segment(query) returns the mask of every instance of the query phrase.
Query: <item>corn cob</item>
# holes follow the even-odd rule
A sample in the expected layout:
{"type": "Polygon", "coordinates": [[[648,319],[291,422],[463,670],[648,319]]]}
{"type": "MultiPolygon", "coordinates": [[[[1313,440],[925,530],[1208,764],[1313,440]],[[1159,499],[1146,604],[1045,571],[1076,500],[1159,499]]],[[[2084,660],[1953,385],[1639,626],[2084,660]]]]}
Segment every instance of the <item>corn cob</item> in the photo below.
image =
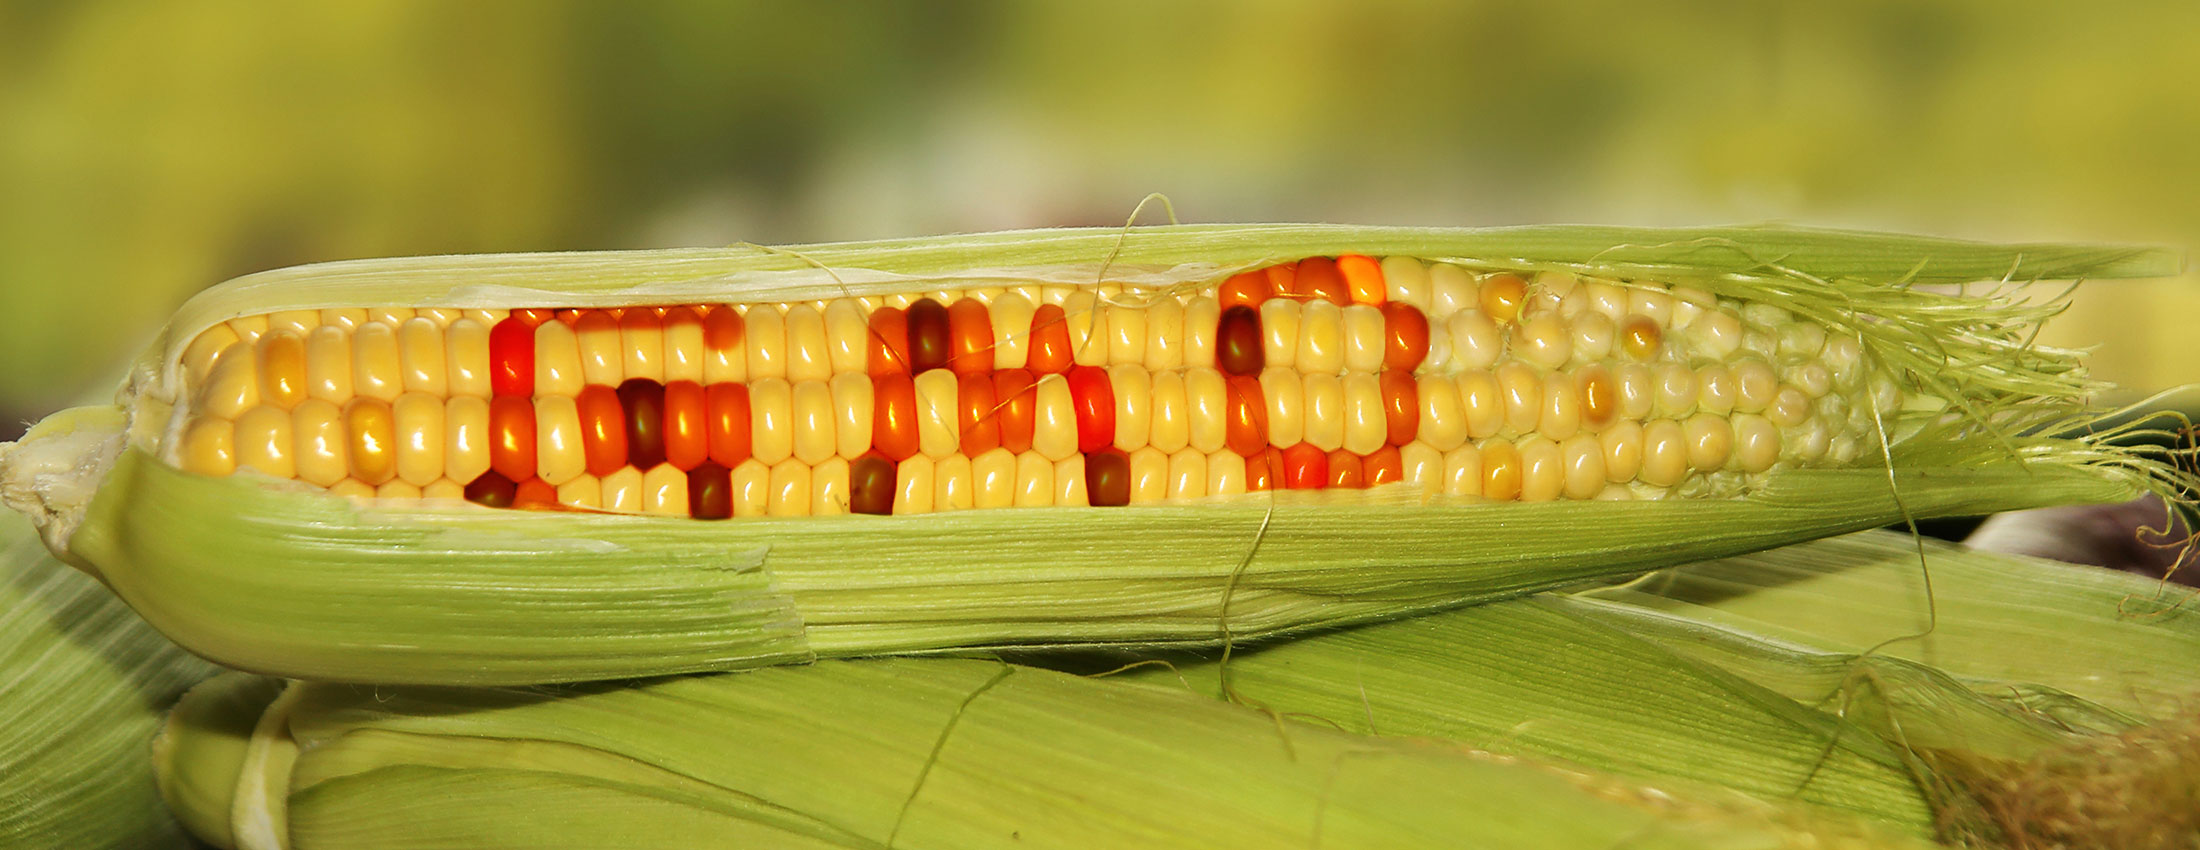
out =
{"type": "MultiPolygon", "coordinates": [[[[234,818],[236,847],[300,850],[423,847],[1203,847],[1754,847],[1924,846],[1924,842],[1859,822],[1674,783],[1654,790],[1598,775],[1488,756],[1448,742],[1388,741],[1276,721],[1257,712],[1151,686],[1088,680],[1037,669],[954,659],[891,659],[576,688],[553,700],[529,689],[370,688],[297,684],[253,723],[260,760],[206,764],[166,758],[160,774],[215,785],[227,770],[240,794],[192,823],[234,818]]],[[[164,732],[164,753],[208,731],[181,713],[164,732]]]]}
{"type": "Polygon", "coordinates": [[[1815,231],[1545,228],[1475,231],[1290,226],[1225,226],[1024,233],[806,248],[372,261],[273,272],[237,280],[188,303],[112,407],[57,415],[0,461],[7,501],[39,518],[51,546],[102,576],[152,622],[198,652],[248,670],[361,681],[512,683],[719,669],[826,656],[1008,645],[1201,642],[1387,616],[1923,516],[2113,498],[2171,486],[2172,472],[2086,443],[2018,437],[2027,428],[2075,415],[2089,386],[2065,353],[2025,346],[2028,325],[2055,308],[1926,292],[1908,283],[2159,274],[2175,260],[2149,251],[1962,243],[1815,231]]]}
{"type": "Polygon", "coordinates": [[[1777,463],[1847,465],[1874,440],[1868,411],[1900,404],[1891,376],[1871,370],[1855,341],[1770,307],[1754,319],[1702,290],[1587,282],[1556,272],[1529,281],[1508,272],[1477,277],[1455,265],[1346,254],[1240,272],[1213,288],[1022,286],[795,302],[582,309],[329,309],[248,315],[205,330],[189,341],[164,459],[188,471],[220,476],[246,469],[356,497],[467,500],[490,506],[714,518],[899,513],[1021,506],[1114,506],[1271,490],[1362,489],[1397,482],[1448,495],[1526,501],[1731,493],[1777,463]]]}

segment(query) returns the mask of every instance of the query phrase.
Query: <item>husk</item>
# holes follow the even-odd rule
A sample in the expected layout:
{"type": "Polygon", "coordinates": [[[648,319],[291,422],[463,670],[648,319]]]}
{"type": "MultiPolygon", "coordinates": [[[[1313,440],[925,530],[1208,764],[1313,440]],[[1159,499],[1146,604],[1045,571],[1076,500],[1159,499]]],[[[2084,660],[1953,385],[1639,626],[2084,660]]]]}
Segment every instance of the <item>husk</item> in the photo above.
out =
{"type": "Polygon", "coordinates": [[[2200,621],[2161,617],[2161,585],[2120,574],[1930,544],[1942,643],[1919,653],[1973,673],[1964,680],[1876,645],[1905,633],[1888,619],[1923,601],[1916,571],[1918,544],[1905,535],[1874,531],[1679,568],[1619,590],[1542,595],[1316,635],[1211,659],[1168,654],[1133,664],[1124,656],[1072,660],[1080,670],[1122,666],[1118,678],[1187,687],[1293,718],[1356,732],[1462,741],[1477,747],[1652,781],[1678,779],[1839,809],[1949,840],[2027,846],[2011,836],[2128,834],[2149,810],[2176,823],[2200,766],[2193,645],[2200,621]],[[2107,707],[2042,682],[2115,690],[2164,720],[2107,707]],[[2038,680],[1981,677],[1972,652],[1999,674],[2038,674],[2038,680]],[[2112,789],[2152,792],[2111,806],[2112,789]]]}
{"type": "Polygon", "coordinates": [[[1889,533],[1872,533],[1812,546],[1685,568],[1619,589],[1603,590],[1559,603],[1585,617],[1616,626],[1855,722],[1916,756],[1947,836],[1968,845],[2173,848],[2190,846],[2200,788],[2200,623],[2186,606],[2190,591],[2127,574],[1920,542],[1889,533]],[[1921,549],[1932,579],[1929,593],[1920,563],[1921,549]]]}
{"type": "Polygon", "coordinates": [[[190,833],[223,850],[234,850],[238,844],[232,821],[238,797],[240,778],[255,759],[253,734],[261,716],[283,690],[283,681],[230,671],[196,685],[171,713],[153,744],[153,766],[165,804],[190,833]]]}
{"type": "Polygon", "coordinates": [[[1401,615],[1922,517],[2129,498],[2182,483],[2162,464],[2093,442],[2017,437],[2028,427],[2077,415],[2090,387],[2067,353],[2025,346],[2029,325],[2054,308],[1924,291],[1912,283],[2160,274],[2177,258],[2146,249],[1980,243],[1773,227],[1676,230],[1570,227],[1481,230],[1243,225],[1007,233],[843,245],[597,254],[425,258],[328,264],[248,276],[187,303],[126,386],[127,437],[98,441],[98,414],[65,418],[55,458],[30,439],[0,460],[7,501],[40,517],[54,547],[98,573],[161,629],[204,655],[253,671],[336,680],[484,684],[562,681],[733,668],[821,657],[993,647],[1205,643],[1401,615]],[[1896,470],[1777,470],[1744,498],[1697,502],[1500,505],[1421,499],[1406,488],[1103,510],[1063,508],[718,522],[386,504],[365,507],[295,484],[190,477],[151,459],[173,423],[177,352],[201,328],[239,314],[348,304],[443,306],[573,305],[796,299],[1037,280],[1177,287],[1267,260],[1348,251],[1454,259],[1485,268],[1556,269],[1688,284],[1783,305],[1854,335],[1909,393],[1902,409],[1881,412],[1896,470]]]}
{"type": "Polygon", "coordinates": [[[1793,800],[1849,812],[1928,836],[1935,828],[1934,812],[1905,753],[1867,730],[1722,669],[1570,610],[1551,597],[1537,596],[1316,635],[1230,655],[1229,660],[1172,657],[1126,670],[1116,677],[1166,686],[1182,682],[1204,693],[1350,731],[1396,737],[1450,739],[1490,751],[1570,764],[1648,782],[1677,780],[1725,787],[1767,800],[1793,800]]]}
{"type": "Polygon", "coordinates": [[[2045,711],[2049,692],[2065,693],[2129,718],[2168,718],[2190,713],[2200,689],[2200,609],[2191,604],[2192,590],[2124,573],[2017,556],[1986,553],[1884,531],[1687,567],[1585,595],[1712,625],[1824,654],[1852,657],[1870,651],[1873,656],[1918,662],[1945,672],[1985,695],[2024,702],[2037,693],[2045,711]]]}
{"type": "MultiPolygon", "coordinates": [[[[1432,610],[1899,521],[1882,471],[1796,470],[1773,475],[1765,490],[1746,499],[1609,503],[1394,505],[1271,504],[1265,500],[1123,508],[975,511],[908,517],[836,517],[708,523],[575,514],[361,509],[335,498],[302,497],[240,479],[188,475],[131,452],[116,466],[73,547],[151,622],[206,656],[236,668],[307,678],[380,682],[514,684],[732,668],[827,657],[990,647],[1216,644],[1227,630],[1243,639],[1432,610]]],[[[1917,516],[1980,514],[2033,504],[2115,500],[2130,490],[2081,470],[1927,470],[1899,472],[1906,506],[1917,516]]]]}
{"type": "Polygon", "coordinates": [[[302,684],[284,725],[298,748],[286,813],[293,848],[750,846],[899,848],[1078,847],[1689,847],[1917,846],[1915,842],[1849,821],[1688,787],[1654,790],[1580,772],[1554,770],[1441,742],[1383,740],[1293,724],[1186,693],[973,660],[900,659],[558,689],[362,688],[329,684],[302,684]]]}
{"type": "Polygon", "coordinates": [[[168,642],[94,580],[53,560],[22,518],[0,517],[0,847],[107,848],[178,848],[190,846],[156,792],[146,748],[165,711],[190,684],[213,674],[212,668],[168,642]]]}

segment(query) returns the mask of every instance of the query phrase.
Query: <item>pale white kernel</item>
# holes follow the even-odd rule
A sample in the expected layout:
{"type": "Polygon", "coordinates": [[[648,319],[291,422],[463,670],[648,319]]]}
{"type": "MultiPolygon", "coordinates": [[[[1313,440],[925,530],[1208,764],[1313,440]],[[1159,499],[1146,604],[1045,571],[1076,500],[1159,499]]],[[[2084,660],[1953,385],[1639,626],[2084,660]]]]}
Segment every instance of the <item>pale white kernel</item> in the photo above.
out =
{"type": "Polygon", "coordinates": [[[1433,350],[1438,337],[1444,337],[1448,345],[1447,366],[1459,370],[1489,369],[1504,352],[1504,335],[1502,329],[1485,314],[1478,310],[1464,310],[1453,314],[1446,322],[1447,334],[1431,335],[1432,351],[1430,361],[1436,361],[1433,350]]]}
{"type": "Polygon", "coordinates": [[[1554,369],[1564,364],[1571,356],[1572,340],[1570,331],[1562,319],[1554,314],[1547,314],[1530,319],[1513,330],[1509,346],[1514,356],[1525,362],[1544,369],[1554,369]]]}
{"type": "Polygon", "coordinates": [[[1405,303],[1427,312],[1430,308],[1431,281],[1428,267],[1415,258],[1400,256],[1385,257],[1380,264],[1386,286],[1387,300],[1405,303]]]}
{"type": "Polygon", "coordinates": [[[1627,312],[1646,316],[1662,327],[1671,324],[1674,306],[1674,301],[1671,295],[1661,289],[1654,289],[1655,284],[1638,284],[1628,288],[1627,312]]]}
{"type": "Polygon", "coordinates": [[[1474,275],[1461,267],[1446,263],[1439,263],[1430,267],[1431,293],[1428,311],[1431,318],[1446,317],[1460,310],[1473,308],[1479,301],[1479,289],[1474,275]]]}
{"type": "Polygon", "coordinates": [[[1610,355],[1616,335],[1616,326],[1613,320],[1601,313],[1587,313],[1571,319],[1572,333],[1571,360],[1576,363],[1586,363],[1604,359],[1610,355]]]}

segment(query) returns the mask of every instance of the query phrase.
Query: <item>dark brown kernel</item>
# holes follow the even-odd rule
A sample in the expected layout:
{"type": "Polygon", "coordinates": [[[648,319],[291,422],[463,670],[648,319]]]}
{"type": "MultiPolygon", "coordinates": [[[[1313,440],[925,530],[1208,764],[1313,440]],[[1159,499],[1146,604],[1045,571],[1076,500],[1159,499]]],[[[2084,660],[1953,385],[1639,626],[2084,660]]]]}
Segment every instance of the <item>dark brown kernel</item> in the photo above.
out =
{"type": "Polygon", "coordinates": [[[888,459],[875,455],[867,455],[852,462],[849,469],[849,509],[853,514],[891,515],[896,489],[896,465],[888,459]]]}
{"type": "Polygon", "coordinates": [[[1257,376],[1265,366],[1264,344],[1259,314],[1255,308],[1241,305],[1228,308],[1219,317],[1216,341],[1216,362],[1226,375],[1257,376]]]}
{"type": "Polygon", "coordinates": [[[510,479],[492,470],[484,473],[464,487],[464,497],[468,501],[494,508],[508,508],[513,506],[517,493],[517,485],[510,479]]]}
{"type": "Polygon", "coordinates": [[[664,462],[666,458],[666,444],[664,427],[665,405],[665,389],[658,381],[638,378],[627,380],[618,387],[617,394],[626,417],[627,446],[629,463],[636,468],[646,471],[664,462]]]}
{"type": "Polygon", "coordinates": [[[733,502],[730,470],[714,462],[705,461],[688,471],[688,496],[690,517],[702,519],[725,519],[733,516],[733,502]]]}
{"type": "Polygon", "coordinates": [[[1128,456],[1123,452],[1112,450],[1104,450],[1085,454],[1086,487],[1089,505],[1103,507],[1122,506],[1128,504],[1131,484],[1131,474],[1128,456]]]}
{"type": "Polygon", "coordinates": [[[947,366],[953,357],[951,326],[948,309],[932,298],[920,298],[908,308],[906,317],[908,329],[910,366],[913,374],[947,366]]]}

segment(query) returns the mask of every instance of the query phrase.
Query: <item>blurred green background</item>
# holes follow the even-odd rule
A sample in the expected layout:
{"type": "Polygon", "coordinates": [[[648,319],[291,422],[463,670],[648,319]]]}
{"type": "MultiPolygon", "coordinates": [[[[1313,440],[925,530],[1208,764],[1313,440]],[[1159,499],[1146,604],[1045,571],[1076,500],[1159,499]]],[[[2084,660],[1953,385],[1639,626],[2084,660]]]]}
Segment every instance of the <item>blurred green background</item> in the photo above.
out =
{"type": "MultiPolygon", "coordinates": [[[[188,293],[237,274],[294,263],[376,255],[830,240],[1047,225],[1120,224],[1145,193],[1167,192],[1185,221],[1296,220],[1469,225],[1567,221],[1666,224],[1775,220],[2007,239],[2075,239],[2200,244],[2200,3],[1944,2],[1182,3],[365,2],[0,0],[0,415],[8,424],[46,412],[129,356],[188,293]]],[[[2200,380],[2187,325],[2200,317],[2200,280],[2094,286],[2051,339],[2100,346],[2095,370],[2138,390],[2200,380]]]]}

